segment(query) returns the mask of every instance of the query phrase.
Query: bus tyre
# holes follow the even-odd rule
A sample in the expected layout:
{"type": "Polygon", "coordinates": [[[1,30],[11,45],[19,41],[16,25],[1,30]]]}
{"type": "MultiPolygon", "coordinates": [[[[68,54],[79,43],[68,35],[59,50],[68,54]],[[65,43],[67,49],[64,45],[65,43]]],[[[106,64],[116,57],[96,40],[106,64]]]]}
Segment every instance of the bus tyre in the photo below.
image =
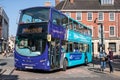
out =
{"type": "Polygon", "coordinates": [[[63,64],[63,71],[66,71],[67,67],[67,63],[68,63],[66,59],[64,59],[63,64]]]}

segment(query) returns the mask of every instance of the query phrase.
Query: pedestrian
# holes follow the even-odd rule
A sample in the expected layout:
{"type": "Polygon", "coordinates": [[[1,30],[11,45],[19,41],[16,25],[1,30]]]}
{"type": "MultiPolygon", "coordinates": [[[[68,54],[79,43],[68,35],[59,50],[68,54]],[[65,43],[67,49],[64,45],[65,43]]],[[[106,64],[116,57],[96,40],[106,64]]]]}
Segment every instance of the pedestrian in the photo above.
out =
{"type": "Polygon", "coordinates": [[[7,52],[8,51],[4,50],[3,57],[7,57],[7,52]]]}
{"type": "Polygon", "coordinates": [[[62,45],[61,50],[61,56],[60,63],[60,67],[63,68],[63,63],[65,55],[66,50],[65,49],[65,45],[62,45]]]}
{"type": "Polygon", "coordinates": [[[100,51],[99,58],[100,56],[100,61],[101,71],[104,71],[105,67],[106,69],[106,64],[105,57],[107,56],[105,52],[105,51],[104,49],[101,53],[100,51]]]}
{"type": "Polygon", "coordinates": [[[110,73],[113,72],[113,52],[109,46],[108,51],[109,51],[108,56],[108,61],[110,72],[110,73]]]}

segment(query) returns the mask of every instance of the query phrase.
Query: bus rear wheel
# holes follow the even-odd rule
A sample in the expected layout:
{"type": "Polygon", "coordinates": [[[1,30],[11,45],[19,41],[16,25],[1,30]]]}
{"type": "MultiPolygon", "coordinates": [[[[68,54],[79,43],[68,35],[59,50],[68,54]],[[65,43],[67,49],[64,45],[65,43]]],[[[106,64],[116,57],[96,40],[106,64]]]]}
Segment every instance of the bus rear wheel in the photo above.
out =
{"type": "Polygon", "coordinates": [[[68,60],[64,59],[63,64],[63,71],[66,71],[68,62],[66,61],[68,60]]]}

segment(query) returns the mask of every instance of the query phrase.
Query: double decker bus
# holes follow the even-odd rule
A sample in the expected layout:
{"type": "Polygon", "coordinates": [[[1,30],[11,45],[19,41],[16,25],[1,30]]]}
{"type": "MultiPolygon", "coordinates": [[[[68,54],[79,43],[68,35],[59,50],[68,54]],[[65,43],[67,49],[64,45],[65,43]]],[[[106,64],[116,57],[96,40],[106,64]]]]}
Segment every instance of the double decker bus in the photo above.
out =
{"type": "Polygon", "coordinates": [[[87,65],[88,63],[92,62],[92,42],[91,29],[83,24],[73,19],[68,17],[68,23],[66,27],[67,27],[66,30],[67,28],[66,33],[65,41],[66,39],[66,41],[63,46],[64,46],[65,50],[66,50],[64,56],[65,56],[64,59],[63,70],[66,70],[67,67],[69,67],[77,65],[83,64],[87,65]]]}
{"type": "MultiPolygon", "coordinates": [[[[70,64],[69,65],[66,63],[69,63],[69,56],[66,56],[70,53],[67,54],[67,50],[64,50],[64,52],[61,50],[64,45],[69,45],[70,41],[69,36],[67,36],[72,34],[67,32],[70,32],[68,27],[69,21],[69,19],[72,20],[62,13],[58,11],[52,7],[31,7],[33,8],[29,8],[22,10],[21,9],[20,17],[19,21],[18,26],[16,37],[15,44],[14,56],[15,64],[14,63],[16,69],[24,70],[25,69],[38,69],[43,70],[50,71],[62,68],[64,70],[66,70],[67,66],[68,68],[70,64]]],[[[71,46],[67,46],[68,48],[71,46]]],[[[73,29],[72,29],[73,31],[75,30],[73,29]]],[[[85,37],[84,35],[83,37],[85,37]]],[[[89,47],[89,44],[88,45],[89,47]]]]}

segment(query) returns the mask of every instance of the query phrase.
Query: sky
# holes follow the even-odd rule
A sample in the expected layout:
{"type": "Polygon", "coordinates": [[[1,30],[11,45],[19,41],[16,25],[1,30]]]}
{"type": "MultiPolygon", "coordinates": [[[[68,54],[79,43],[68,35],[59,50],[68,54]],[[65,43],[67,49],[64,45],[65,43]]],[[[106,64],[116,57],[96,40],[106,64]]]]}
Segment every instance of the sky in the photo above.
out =
{"type": "Polygon", "coordinates": [[[18,28],[17,23],[19,19],[19,14],[20,10],[31,7],[42,6],[44,6],[44,4],[46,1],[50,1],[52,4],[53,7],[55,4],[55,0],[0,0],[0,7],[2,7],[5,11],[9,19],[9,36],[13,35],[14,37],[16,34],[17,28],[17,26],[18,28]]]}

